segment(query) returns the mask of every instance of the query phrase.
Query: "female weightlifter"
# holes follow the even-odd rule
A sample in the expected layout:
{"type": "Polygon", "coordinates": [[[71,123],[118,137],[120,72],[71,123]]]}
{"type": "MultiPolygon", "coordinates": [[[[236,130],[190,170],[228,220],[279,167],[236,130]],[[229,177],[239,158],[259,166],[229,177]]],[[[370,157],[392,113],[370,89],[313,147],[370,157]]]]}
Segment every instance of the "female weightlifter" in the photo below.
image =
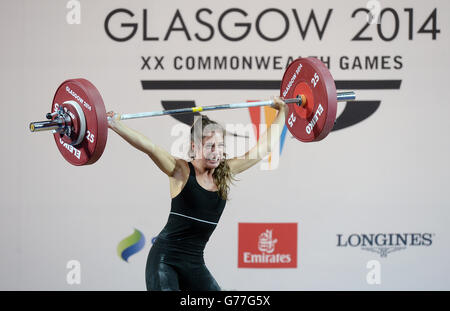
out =
{"type": "Polygon", "coordinates": [[[255,165],[271,151],[271,143],[279,139],[284,126],[287,107],[282,99],[275,97],[273,107],[279,111],[273,123],[274,127],[270,126],[257,142],[244,156],[228,159],[224,150],[225,129],[216,122],[204,115],[197,118],[191,128],[190,162],[173,156],[165,150],[154,144],[145,136],[120,122],[120,115],[111,111],[106,114],[111,118],[108,126],[134,147],[149,155],[154,162],[169,178],[171,198],[171,209],[167,223],[157,237],[148,255],[145,274],[147,290],[192,290],[209,291],[220,290],[220,287],[205,265],[203,254],[204,249],[220,218],[228,198],[229,186],[235,175],[255,165]]]}

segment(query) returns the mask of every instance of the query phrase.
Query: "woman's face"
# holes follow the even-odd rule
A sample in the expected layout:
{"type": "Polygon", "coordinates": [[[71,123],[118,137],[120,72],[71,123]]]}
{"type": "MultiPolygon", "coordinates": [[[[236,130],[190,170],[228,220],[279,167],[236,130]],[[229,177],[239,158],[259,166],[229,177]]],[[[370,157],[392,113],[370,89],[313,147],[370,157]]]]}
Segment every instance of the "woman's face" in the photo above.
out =
{"type": "MultiPolygon", "coordinates": [[[[203,137],[201,155],[201,159],[205,167],[209,169],[215,168],[219,166],[220,162],[223,157],[224,153],[224,141],[222,132],[216,131],[218,132],[213,132],[203,137]]],[[[197,159],[199,154],[200,154],[198,149],[196,149],[196,157],[197,159]]]]}

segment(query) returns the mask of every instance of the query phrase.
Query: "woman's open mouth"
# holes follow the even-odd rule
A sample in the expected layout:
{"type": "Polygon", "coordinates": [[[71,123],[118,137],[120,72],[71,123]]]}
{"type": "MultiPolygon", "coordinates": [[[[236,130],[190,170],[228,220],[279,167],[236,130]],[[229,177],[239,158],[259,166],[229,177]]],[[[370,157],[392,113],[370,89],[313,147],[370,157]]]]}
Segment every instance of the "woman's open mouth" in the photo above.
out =
{"type": "Polygon", "coordinates": [[[217,158],[209,158],[211,159],[207,159],[207,161],[212,163],[216,163],[220,160],[217,158]]]}

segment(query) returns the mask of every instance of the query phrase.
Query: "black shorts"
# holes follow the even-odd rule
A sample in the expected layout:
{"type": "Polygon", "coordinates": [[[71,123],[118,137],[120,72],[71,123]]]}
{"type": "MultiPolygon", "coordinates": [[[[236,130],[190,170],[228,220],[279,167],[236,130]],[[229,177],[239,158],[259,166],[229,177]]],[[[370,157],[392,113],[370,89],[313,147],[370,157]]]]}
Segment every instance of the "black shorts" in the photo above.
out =
{"type": "Polygon", "coordinates": [[[155,242],[149,252],[146,265],[146,282],[147,290],[152,291],[178,291],[182,290],[197,291],[219,291],[221,290],[216,281],[207,268],[204,262],[203,255],[196,255],[176,249],[161,243],[155,242]]]}

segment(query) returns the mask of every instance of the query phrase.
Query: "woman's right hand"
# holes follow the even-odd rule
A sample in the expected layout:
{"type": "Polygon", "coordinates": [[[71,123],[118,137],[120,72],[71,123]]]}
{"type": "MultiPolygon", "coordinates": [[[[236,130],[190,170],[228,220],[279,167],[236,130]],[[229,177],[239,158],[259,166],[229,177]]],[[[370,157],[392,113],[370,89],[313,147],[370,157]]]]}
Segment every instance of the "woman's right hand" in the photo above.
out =
{"type": "Polygon", "coordinates": [[[114,111],[110,111],[106,114],[108,118],[108,127],[114,130],[120,121],[120,114],[114,112],[114,111]]]}

